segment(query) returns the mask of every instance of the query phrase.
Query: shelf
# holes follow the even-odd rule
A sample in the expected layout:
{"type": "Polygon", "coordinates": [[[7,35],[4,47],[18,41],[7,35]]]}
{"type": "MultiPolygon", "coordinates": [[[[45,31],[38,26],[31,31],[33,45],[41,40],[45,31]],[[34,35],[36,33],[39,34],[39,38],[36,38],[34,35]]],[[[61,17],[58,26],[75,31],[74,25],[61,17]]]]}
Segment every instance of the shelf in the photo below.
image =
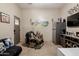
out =
{"type": "Polygon", "coordinates": [[[79,39],[79,37],[70,35],[64,34],[60,35],[63,36],[67,37],[65,36],[72,38],[79,39]]]}
{"type": "Polygon", "coordinates": [[[79,45],[79,43],[75,42],[71,40],[65,39],[66,40],[76,44],[79,45]]]}
{"type": "Polygon", "coordinates": [[[62,41],[62,46],[66,47],[64,48],[71,47],[69,48],[74,47],[76,46],[77,48],[78,46],[79,48],[79,42],[78,44],[79,40],[79,37],[69,35],[65,34],[61,34],[63,35],[60,35],[60,37],[62,41]],[[67,42],[68,42],[68,43],[67,44],[67,42]],[[75,46],[74,46],[74,45],[75,45],[75,46]]]}

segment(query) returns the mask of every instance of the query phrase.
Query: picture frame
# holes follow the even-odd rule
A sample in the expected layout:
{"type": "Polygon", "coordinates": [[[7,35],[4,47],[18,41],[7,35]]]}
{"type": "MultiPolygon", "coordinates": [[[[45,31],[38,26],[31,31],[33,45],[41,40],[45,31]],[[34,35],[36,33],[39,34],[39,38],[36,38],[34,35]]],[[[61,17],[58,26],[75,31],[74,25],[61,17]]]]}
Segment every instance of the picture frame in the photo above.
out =
{"type": "Polygon", "coordinates": [[[6,23],[10,23],[10,16],[9,15],[2,12],[0,12],[0,22],[6,23]]]}

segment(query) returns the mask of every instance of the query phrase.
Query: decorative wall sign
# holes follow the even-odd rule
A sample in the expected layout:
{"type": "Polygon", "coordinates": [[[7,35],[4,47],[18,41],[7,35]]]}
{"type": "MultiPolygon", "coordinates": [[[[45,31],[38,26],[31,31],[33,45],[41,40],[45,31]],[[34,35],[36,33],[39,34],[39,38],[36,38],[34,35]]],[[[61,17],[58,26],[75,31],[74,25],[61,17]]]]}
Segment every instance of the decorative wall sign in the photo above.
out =
{"type": "Polygon", "coordinates": [[[6,23],[10,23],[10,16],[9,15],[2,12],[0,12],[0,22],[6,23]]]}

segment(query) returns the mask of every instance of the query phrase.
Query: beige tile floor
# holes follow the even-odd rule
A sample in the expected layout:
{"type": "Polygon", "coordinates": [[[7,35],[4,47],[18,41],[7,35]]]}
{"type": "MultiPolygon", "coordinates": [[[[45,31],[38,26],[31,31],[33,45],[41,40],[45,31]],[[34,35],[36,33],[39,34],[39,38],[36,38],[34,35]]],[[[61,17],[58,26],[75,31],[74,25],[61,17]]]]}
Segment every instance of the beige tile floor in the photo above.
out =
{"type": "Polygon", "coordinates": [[[43,47],[41,49],[37,49],[29,48],[25,46],[24,46],[20,43],[21,44],[17,44],[22,47],[22,51],[20,55],[21,56],[57,56],[57,48],[62,46],[58,46],[54,44],[51,42],[45,42],[43,47]]]}

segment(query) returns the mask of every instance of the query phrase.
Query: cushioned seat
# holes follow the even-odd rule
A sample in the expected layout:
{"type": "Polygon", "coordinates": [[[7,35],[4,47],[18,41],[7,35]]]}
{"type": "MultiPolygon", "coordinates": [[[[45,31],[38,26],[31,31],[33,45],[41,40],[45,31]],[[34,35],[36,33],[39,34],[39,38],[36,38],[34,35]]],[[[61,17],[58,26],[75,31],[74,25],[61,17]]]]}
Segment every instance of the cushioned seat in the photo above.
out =
{"type": "Polygon", "coordinates": [[[0,52],[0,56],[17,56],[21,53],[22,49],[20,46],[13,45],[9,39],[7,38],[3,38],[5,39],[0,39],[0,43],[3,43],[3,48],[4,48],[6,49],[2,49],[0,52]]]}
{"type": "Polygon", "coordinates": [[[22,49],[20,46],[12,46],[12,47],[5,49],[7,50],[3,52],[5,53],[0,54],[2,56],[17,56],[21,53],[22,49]]]}

